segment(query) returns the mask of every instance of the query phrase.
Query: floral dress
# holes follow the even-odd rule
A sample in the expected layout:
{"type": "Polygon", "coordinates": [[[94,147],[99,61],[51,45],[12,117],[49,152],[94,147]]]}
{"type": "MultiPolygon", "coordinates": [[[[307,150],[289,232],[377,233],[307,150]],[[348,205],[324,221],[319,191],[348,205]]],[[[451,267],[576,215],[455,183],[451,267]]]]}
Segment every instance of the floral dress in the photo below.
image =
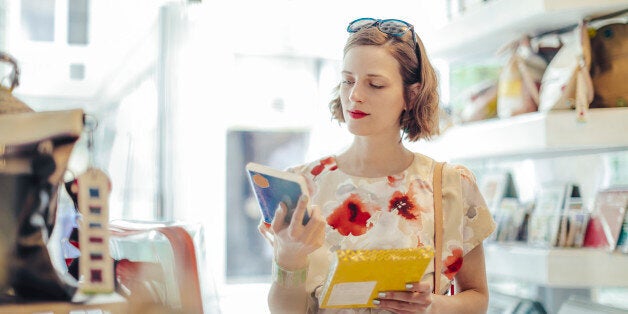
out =
{"type": "MultiPolygon", "coordinates": [[[[322,285],[327,277],[334,250],[342,249],[383,249],[433,246],[434,226],[434,211],[432,181],[435,162],[429,157],[416,153],[412,164],[400,174],[376,178],[368,178],[349,175],[338,169],[335,156],[329,156],[288,170],[302,174],[307,180],[312,204],[319,206],[327,222],[326,231],[326,240],[323,246],[310,255],[306,290],[319,299],[320,289],[315,289],[322,285]]],[[[463,265],[464,256],[493,232],[495,224],[479,191],[473,175],[466,167],[446,163],[443,173],[443,271],[440,277],[443,294],[447,291],[455,275],[463,265]]],[[[320,309],[318,313],[387,313],[374,309],[320,309]]],[[[428,266],[422,281],[433,283],[434,267],[433,262],[428,266]]]]}

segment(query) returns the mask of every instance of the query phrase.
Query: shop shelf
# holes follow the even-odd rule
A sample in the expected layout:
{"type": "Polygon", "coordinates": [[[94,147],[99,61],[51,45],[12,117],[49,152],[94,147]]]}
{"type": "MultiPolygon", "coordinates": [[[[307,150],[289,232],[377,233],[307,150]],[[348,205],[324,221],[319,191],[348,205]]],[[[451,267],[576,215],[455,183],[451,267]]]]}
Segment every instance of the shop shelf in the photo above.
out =
{"type": "Polygon", "coordinates": [[[516,159],[541,157],[562,156],[570,154],[582,154],[624,150],[628,148],[628,108],[599,108],[589,110],[587,119],[584,123],[577,120],[575,111],[567,110],[563,111],[537,112],[520,115],[508,118],[487,120],[459,125],[445,130],[440,136],[429,142],[423,141],[413,144],[417,150],[439,158],[450,160],[497,159],[503,159],[512,158],[516,159]]]}
{"type": "Polygon", "coordinates": [[[487,275],[491,277],[514,280],[527,283],[555,288],[624,287],[628,287],[628,254],[624,254],[601,249],[587,248],[542,248],[532,247],[525,244],[504,244],[490,243],[485,245],[485,252],[487,275]]]}
{"type": "Polygon", "coordinates": [[[569,25],[576,25],[583,17],[596,16],[617,11],[628,7],[628,0],[600,0],[596,1],[576,0],[529,0],[525,1],[513,0],[493,0],[466,12],[435,32],[425,34],[426,47],[428,47],[428,54],[434,58],[443,58],[451,62],[461,61],[494,54],[501,46],[525,34],[534,35],[547,31],[559,29],[569,25]]]}

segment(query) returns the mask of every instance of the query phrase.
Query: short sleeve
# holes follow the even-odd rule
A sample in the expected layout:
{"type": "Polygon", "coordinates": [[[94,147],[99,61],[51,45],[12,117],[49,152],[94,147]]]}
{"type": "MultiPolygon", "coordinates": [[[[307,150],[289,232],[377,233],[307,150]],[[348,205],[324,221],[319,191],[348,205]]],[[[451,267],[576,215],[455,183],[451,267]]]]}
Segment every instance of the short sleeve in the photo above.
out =
{"type": "Polygon", "coordinates": [[[496,226],[494,220],[478,187],[474,174],[468,168],[458,165],[455,168],[459,174],[460,178],[463,215],[463,228],[462,232],[463,238],[463,249],[465,254],[479,244],[491,234],[495,230],[496,226]]]}

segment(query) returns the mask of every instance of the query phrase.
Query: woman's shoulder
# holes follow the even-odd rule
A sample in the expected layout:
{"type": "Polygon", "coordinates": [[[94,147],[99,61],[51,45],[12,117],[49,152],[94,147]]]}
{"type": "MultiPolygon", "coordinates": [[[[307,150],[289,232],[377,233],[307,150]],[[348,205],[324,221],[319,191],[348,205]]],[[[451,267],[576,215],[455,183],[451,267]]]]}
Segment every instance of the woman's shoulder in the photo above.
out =
{"type": "Polygon", "coordinates": [[[460,164],[450,163],[452,164],[448,164],[448,167],[452,173],[460,177],[463,182],[466,182],[472,184],[476,184],[476,177],[474,173],[467,167],[461,164],[460,164]]]}
{"type": "MultiPolygon", "coordinates": [[[[461,164],[450,162],[444,162],[443,171],[443,176],[451,176],[455,177],[460,178],[462,182],[476,184],[476,178],[474,173],[466,166],[461,164]]],[[[415,160],[414,164],[415,171],[423,169],[423,171],[427,170],[426,168],[433,170],[435,165],[439,160],[434,159],[428,156],[418,153],[414,153],[415,155],[415,160]]],[[[432,174],[432,171],[428,172],[432,174]]]]}

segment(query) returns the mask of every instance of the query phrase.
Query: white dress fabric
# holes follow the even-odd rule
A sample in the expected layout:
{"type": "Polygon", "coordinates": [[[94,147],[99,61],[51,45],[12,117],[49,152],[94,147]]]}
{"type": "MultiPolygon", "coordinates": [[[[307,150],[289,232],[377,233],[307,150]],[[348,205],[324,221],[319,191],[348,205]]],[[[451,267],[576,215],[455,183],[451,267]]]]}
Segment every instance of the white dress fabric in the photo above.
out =
{"type": "MultiPolygon", "coordinates": [[[[338,169],[335,156],[329,156],[288,170],[304,175],[308,184],[311,204],[318,205],[327,221],[325,244],[309,256],[309,265],[306,289],[320,299],[318,287],[322,285],[327,277],[334,250],[342,249],[383,249],[434,246],[434,210],[432,180],[435,161],[429,157],[416,153],[412,164],[404,171],[398,175],[375,178],[358,177],[349,175],[338,169]]],[[[442,255],[443,271],[440,277],[443,294],[447,291],[454,276],[462,265],[464,256],[494,231],[495,224],[476,183],[474,175],[465,167],[446,163],[443,173],[443,212],[444,226],[442,255]]],[[[320,309],[317,313],[389,313],[382,310],[365,308],[361,309],[320,309]]],[[[425,282],[433,283],[434,266],[432,261],[421,279],[425,282]]]]}

